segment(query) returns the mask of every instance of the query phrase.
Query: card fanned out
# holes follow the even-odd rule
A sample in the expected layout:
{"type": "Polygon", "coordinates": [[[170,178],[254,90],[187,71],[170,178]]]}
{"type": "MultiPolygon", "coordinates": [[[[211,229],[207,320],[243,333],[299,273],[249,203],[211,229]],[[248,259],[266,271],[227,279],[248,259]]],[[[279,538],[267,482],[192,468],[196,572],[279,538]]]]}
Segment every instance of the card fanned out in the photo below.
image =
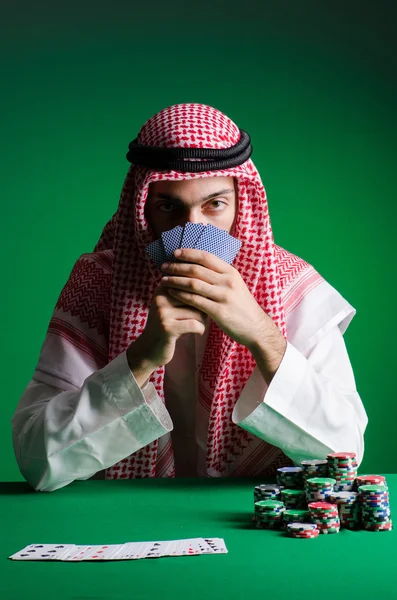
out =
{"type": "Polygon", "coordinates": [[[181,248],[188,248],[204,250],[213,254],[228,263],[231,264],[241,247],[241,241],[231,235],[226,231],[218,228],[210,224],[204,225],[200,223],[194,223],[188,222],[183,226],[177,226],[172,229],[162,233],[160,238],[151,243],[146,249],[146,251],[159,269],[163,263],[167,261],[180,262],[173,254],[176,249],[181,248]]]}
{"type": "Polygon", "coordinates": [[[223,538],[193,538],[180,540],[141,542],[130,542],[122,544],[98,545],[92,545],[80,546],[72,544],[31,544],[8,558],[15,560],[37,560],[41,561],[56,560],[71,562],[115,560],[133,560],[145,558],[157,558],[167,556],[189,556],[205,554],[223,554],[228,552],[223,538]]]}

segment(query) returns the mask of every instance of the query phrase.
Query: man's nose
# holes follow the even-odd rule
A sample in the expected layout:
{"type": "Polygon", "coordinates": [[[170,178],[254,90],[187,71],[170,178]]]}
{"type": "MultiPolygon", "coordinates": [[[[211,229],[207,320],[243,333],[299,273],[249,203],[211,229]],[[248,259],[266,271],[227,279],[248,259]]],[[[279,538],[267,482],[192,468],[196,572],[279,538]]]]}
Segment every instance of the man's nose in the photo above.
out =
{"type": "Polygon", "coordinates": [[[207,221],[203,215],[202,215],[201,211],[193,208],[194,209],[187,210],[185,214],[186,222],[197,223],[202,223],[203,225],[207,225],[207,221]]]}

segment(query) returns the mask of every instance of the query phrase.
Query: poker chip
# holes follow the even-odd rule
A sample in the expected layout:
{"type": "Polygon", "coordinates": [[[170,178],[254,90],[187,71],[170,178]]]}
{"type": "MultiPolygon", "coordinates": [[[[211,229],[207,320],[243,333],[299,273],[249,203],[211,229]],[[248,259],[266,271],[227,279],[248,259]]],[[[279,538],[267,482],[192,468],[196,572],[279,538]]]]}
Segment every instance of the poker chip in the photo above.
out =
{"type": "Polygon", "coordinates": [[[315,477],[328,477],[329,473],[328,466],[328,461],[324,459],[320,459],[316,460],[307,460],[301,461],[302,472],[303,476],[304,483],[306,483],[307,479],[315,477]]]}
{"type": "Polygon", "coordinates": [[[334,490],[335,480],[331,478],[309,478],[306,482],[305,487],[306,495],[306,499],[308,503],[318,501],[327,501],[330,495],[334,490]]]}
{"type": "Polygon", "coordinates": [[[361,508],[362,528],[368,531],[383,531],[392,529],[392,524],[388,488],[385,480],[379,483],[362,485],[358,485],[358,492],[361,508]]]}
{"type": "Polygon", "coordinates": [[[358,529],[360,526],[361,518],[360,505],[358,499],[358,494],[355,492],[334,492],[330,497],[330,502],[335,503],[338,507],[340,523],[341,528],[352,529],[358,529]]]}
{"type": "Polygon", "coordinates": [[[285,505],[286,509],[292,509],[297,508],[297,509],[306,507],[306,501],[305,490],[291,489],[285,489],[281,491],[281,499],[285,505]]]}
{"type": "Polygon", "coordinates": [[[254,520],[255,524],[260,526],[260,528],[278,528],[282,525],[283,517],[283,513],[285,509],[283,502],[272,500],[266,500],[262,501],[258,501],[254,503],[254,520]]]}
{"type": "Polygon", "coordinates": [[[378,475],[357,475],[355,482],[355,486],[356,492],[360,485],[372,485],[370,484],[386,485],[386,480],[384,476],[378,475]]]}
{"type": "Polygon", "coordinates": [[[280,510],[284,510],[285,508],[284,503],[279,501],[267,500],[261,500],[263,501],[258,501],[254,503],[254,507],[256,512],[280,512],[280,510]]]}
{"type": "Polygon", "coordinates": [[[290,467],[282,467],[277,469],[277,474],[276,476],[277,484],[282,485],[286,489],[303,489],[303,478],[302,473],[303,471],[301,467],[290,467]]]}
{"type": "Polygon", "coordinates": [[[343,452],[331,453],[327,455],[327,458],[329,466],[329,475],[336,480],[334,487],[334,491],[352,491],[354,487],[357,474],[358,465],[355,453],[343,452]]]}
{"type": "Polygon", "coordinates": [[[341,528],[353,530],[361,529],[367,531],[389,531],[393,528],[387,482],[383,475],[357,475],[357,456],[351,452],[329,453],[326,459],[303,460],[299,466],[277,468],[277,483],[257,485],[254,490],[254,515],[252,520],[258,529],[282,529],[291,537],[303,539],[338,533],[341,528]]]}
{"type": "Polygon", "coordinates": [[[262,500],[280,500],[280,490],[277,486],[273,485],[262,484],[255,487],[254,490],[254,502],[262,500]]]}
{"type": "Polygon", "coordinates": [[[294,522],[288,524],[287,530],[290,536],[297,538],[305,539],[317,537],[319,535],[319,531],[314,523],[308,523],[294,522]]]}
{"type": "Polygon", "coordinates": [[[327,502],[311,502],[308,506],[311,516],[311,520],[314,522],[321,533],[338,533],[340,529],[340,520],[337,505],[327,502]]]}

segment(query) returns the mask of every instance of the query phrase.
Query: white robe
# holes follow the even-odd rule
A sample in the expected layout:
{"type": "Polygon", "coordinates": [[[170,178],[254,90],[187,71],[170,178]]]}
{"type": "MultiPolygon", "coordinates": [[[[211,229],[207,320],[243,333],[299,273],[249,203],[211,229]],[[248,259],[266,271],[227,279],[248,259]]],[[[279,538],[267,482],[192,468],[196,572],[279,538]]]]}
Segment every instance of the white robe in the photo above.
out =
{"type": "MultiPolygon", "coordinates": [[[[56,372],[57,357],[50,336],[43,346],[38,365],[17,406],[12,421],[14,449],[20,472],[37,491],[53,491],[79,479],[91,478],[159,437],[160,448],[171,434],[173,442],[176,476],[212,476],[206,469],[206,437],[207,425],[196,399],[195,374],[203,355],[209,326],[204,335],[186,334],[178,340],[173,359],[166,365],[164,383],[165,407],[151,382],[147,382],[140,388],[130,370],[125,351],[103,368],[93,372],[87,361],[87,374],[80,386],[70,383],[73,373],[73,360],[79,361],[79,370],[84,356],[71,346],[67,348],[70,359],[68,383],[60,372],[63,389],[56,385],[57,381],[46,370],[45,365],[51,365],[51,372],[56,372]]],[[[278,369],[268,387],[257,366],[247,382],[234,408],[232,421],[260,438],[280,448],[296,463],[309,458],[324,458],[328,452],[339,451],[356,452],[360,464],[364,451],[364,433],[368,419],[357,390],[343,335],[356,310],[325,281],[310,292],[298,306],[287,315],[287,349],[278,369]]]]}

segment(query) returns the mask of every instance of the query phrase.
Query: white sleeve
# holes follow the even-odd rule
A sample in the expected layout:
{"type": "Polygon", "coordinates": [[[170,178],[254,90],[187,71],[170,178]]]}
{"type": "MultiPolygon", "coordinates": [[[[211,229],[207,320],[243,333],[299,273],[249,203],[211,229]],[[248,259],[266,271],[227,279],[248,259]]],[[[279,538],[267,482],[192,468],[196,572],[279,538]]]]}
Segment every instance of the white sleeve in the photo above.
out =
{"type": "Polygon", "coordinates": [[[12,419],[13,441],[16,458],[22,475],[38,491],[53,491],[66,485],[77,479],[87,479],[99,471],[109,467],[172,430],[173,425],[169,414],[151,382],[145,384],[141,390],[128,365],[126,352],[122,352],[118,357],[86,378],[81,388],[64,391],[50,385],[32,379],[23,393],[12,419]]]}
{"type": "Polygon", "coordinates": [[[246,384],[233,412],[232,421],[255,435],[278,447],[297,464],[303,459],[324,458],[328,452],[345,451],[355,452],[360,464],[364,453],[364,434],[368,419],[360,397],[356,390],[355,380],[343,337],[338,326],[334,326],[305,356],[288,341],[284,357],[268,387],[257,366],[246,384]]]}

